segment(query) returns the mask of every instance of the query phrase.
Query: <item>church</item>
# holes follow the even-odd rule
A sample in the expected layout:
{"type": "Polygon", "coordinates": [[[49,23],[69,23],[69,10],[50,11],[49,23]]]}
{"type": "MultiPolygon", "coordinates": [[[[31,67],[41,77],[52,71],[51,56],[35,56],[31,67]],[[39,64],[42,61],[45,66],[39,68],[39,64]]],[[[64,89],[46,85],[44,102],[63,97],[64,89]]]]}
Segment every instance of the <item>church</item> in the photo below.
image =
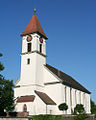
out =
{"type": "Polygon", "coordinates": [[[36,14],[36,10],[34,10],[34,14],[31,19],[24,31],[21,35],[22,37],[22,43],[21,62],[21,71],[20,78],[16,81],[14,90],[15,104],[15,111],[18,112],[29,112],[29,115],[49,114],[57,115],[62,114],[72,114],[72,112],[77,104],[83,104],[85,109],[86,113],[90,114],[90,92],[83,86],[75,80],[75,79],[63,72],[46,63],[46,57],[47,59],[46,50],[46,43],[47,39],[48,39],[41,26],[38,19],[36,14]],[[63,112],[58,109],[58,105],[62,104],[60,103],[66,103],[68,106],[68,110],[64,112],[63,112]]]}

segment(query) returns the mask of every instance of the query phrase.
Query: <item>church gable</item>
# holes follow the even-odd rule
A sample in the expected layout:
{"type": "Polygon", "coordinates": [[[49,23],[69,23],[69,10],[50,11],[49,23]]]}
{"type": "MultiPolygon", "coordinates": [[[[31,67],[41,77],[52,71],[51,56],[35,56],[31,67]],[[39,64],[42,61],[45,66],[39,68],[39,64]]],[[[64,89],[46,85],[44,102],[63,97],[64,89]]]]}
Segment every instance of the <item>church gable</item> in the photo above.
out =
{"type": "Polygon", "coordinates": [[[70,76],[61,71],[60,71],[57,69],[47,64],[46,63],[46,67],[55,75],[62,80],[59,82],[63,82],[61,83],[63,84],[73,88],[77,89],[86,93],[90,94],[90,92],[84,87],[74,79],[70,76]]]}
{"type": "Polygon", "coordinates": [[[44,65],[44,84],[46,85],[47,84],[51,84],[60,83],[60,80],[57,75],[56,75],[50,70],[45,66],[47,65],[44,65]]]}

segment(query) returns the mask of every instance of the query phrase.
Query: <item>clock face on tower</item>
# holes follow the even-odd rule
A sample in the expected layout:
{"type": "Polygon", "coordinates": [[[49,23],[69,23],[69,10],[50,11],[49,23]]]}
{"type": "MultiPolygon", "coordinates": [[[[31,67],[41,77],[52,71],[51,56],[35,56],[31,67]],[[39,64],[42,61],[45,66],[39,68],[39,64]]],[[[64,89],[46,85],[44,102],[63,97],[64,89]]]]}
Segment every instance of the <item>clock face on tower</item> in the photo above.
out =
{"type": "Polygon", "coordinates": [[[43,43],[43,39],[44,38],[40,37],[40,42],[43,43]]]}
{"type": "Polygon", "coordinates": [[[27,38],[27,40],[29,43],[32,39],[32,36],[30,34],[27,38]]]}

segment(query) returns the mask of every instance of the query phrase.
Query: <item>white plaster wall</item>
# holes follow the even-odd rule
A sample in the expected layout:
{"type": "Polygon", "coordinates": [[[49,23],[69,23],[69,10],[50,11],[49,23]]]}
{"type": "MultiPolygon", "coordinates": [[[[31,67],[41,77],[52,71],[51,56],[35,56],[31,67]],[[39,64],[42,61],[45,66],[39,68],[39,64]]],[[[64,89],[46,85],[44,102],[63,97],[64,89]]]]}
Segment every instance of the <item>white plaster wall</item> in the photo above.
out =
{"type": "Polygon", "coordinates": [[[72,110],[74,111],[75,106],[76,106],[75,93],[75,89],[72,88],[72,110]]]}
{"type": "MultiPolygon", "coordinates": [[[[65,86],[60,83],[61,84],[55,84],[51,85],[53,84],[49,85],[46,85],[46,92],[52,99],[53,100],[55,101],[57,105],[55,105],[57,106],[53,108],[55,108],[55,113],[53,112],[55,114],[63,114],[63,112],[58,109],[58,105],[62,104],[60,103],[65,103],[65,97],[64,92],[65,86]]],[[[66,87],[66,93],[67,91],[66,99],[67,97],[66,103],[68,106],[67,114],[71,114],[70,100],[70,88],[68,87],[66,87]]],[[[66,113],[65,111],[64,113],[66,113]]]]}
{"type": "Polygon", "coordinates": [[[80,104],[79,94],[79,90],[76,90],[76,92],[77,104],[80,104]]]}
{"type": "Polygon", "coordinates": [[[44,70],[44,83],[49,83],[56,82],[60,82],[58,78],[57,79],[56,75],[52,75],[54,74],[50,71],[49,70],[45,65],[44,70]]]}
{"type": "Polygon", "coordinates": [[[70,87],[67,87],[66,85],[66,93],[67,91],[66,99],[67,99],[66,103],[68,106],[67,114],[71,114],[71,110],[70,101],[70,87]]]}
{"type": "MultiPolygon", "coordinates": [[[[29,53],[22,55],[21,56],[21,77],[19,82],[18,85],[36,85],[36,88],[39,89],[39,86],[41,90],[42,86],[44,86],[43,74],[44,70],[43,71],[44,65],[45,63],[46,65],[46,58],[43,56],[35,52],[36,53],[30,53],[29,51],[29,53]],[[30,59],[30,64],[27,64],[27,59],[30,59]]],[[[30,41],[32,44],[32,51],[38,51],[40,50],[39,46],[40,48],[40,41],[39,39],[40,37],[41,36],[36,33],[33,34],[31,34],[32,38],[32,40],[30,41]]],[[[27,39],[28,35],[27,35],[23,37],[22,40],[22,53],[26,53],[27,51],[27,42],[28,44],[27,39]]],[[[46,55],[46,41],[43,37],[42,49],[42,53],[46,55]]]]}
{"type": "Polygon", "coordinates": [[[27,51],[27,43],[32,43],[31,50],[33,51],[38,50],[38,47],[39,35],[35,33],[33,34],[29,34],[32,36],[32,40],[29,42],[27,42],[27,39],[28,35],[24,36],[23,35],[22,42],[22,53],[26,53],[27,51]]]}
{"type": "Polygon", "coordinates": [[[43,74],[44,76],[44,66],[46,62],[46,58],[43,56],[37,53],[36,54],[36,84],[43,86],[44,86],[44,79],[43,74]]]}
{"type": "Polygon", "coordinates": [[[37,53],[32,53],[30,54],[22,55],[21,64],[21,78],[18,84],[19,85],[30,85],[35,84],[44,86],[43,78],[43,74],[44,70],[42,69],[44,69],[44,65],[46,61],[45,57],[40,55],[37,53]],[[29,57],[30,60],[30,64],[27,64],[27,60],[29,57]]]}
{"type": "Polygon", "coordinates": [[[33,102],[25,102],[21,103],[17,103],[15,107],[15,111],[19,112],[23,112],[23,107],[25,103],[27,106],[27,110],[29,113],[29,115],[31,115],[35,114],[36,110],[35,112],[35,107],[33,102]]]}
{"type": "Polygon", "coordinates": [[[78,104],[83,104],[85,109],[86,113],[90,114],[90,94],[85,93],[79,90],[73,89],[72,88],[73,93],[72,98],[72,107],[73,111],[75,106],[76,107],[75,94],[75,90],[76,92],[77,105],[78,104]],[[80,94],[81,94],[81,95],[80,96],[80,94]]]}
{"type": "MultiPolygon", "coordinates": [[[[62,96],[62,84],[53,84],[55,85],[50,84],[52,85],[47,85],[46,88],[46,90],[45,90],[48,96],[57,104],[55,110],[55,114],[62,114],[62,113],[60,110],[59,112],[58,105],[64,102],[62,96]]],[[[49,109],[49,111],[50,111],[50,110],[49,109]]]]}
{"type": "Polygon", "coordinates": [[[35,97],[34,102],[27,102],[17,103],[15,107],[15,111],[19,112],[23,112],[23,105],[26,104],[27,106],[27,110],[29,113],[29,115],[33,115],[46,114],[46,104],[40,99],[38,95],[34,93],[35,97]]]}
{"type": "Polygon", "coordinates": [[[46,105],[40,98],[36,93],[35,95],[36,97],[34,102],[35,108],[35,112],[36,110],[35,115],[43,114],[46,114],[46,105]]]}
{"type": "Polygon", "coordinates": [[[22,96],[30,95],[34,95],[34,90],[36,89],[35,85],[33,86],[24,86],[18,87],[14,89],[14,97],[16,98],[22,96]]]}
{"type": "Polygon", "coordinates": [[[55,115],[56,113],[57,106],[55,105],[47,105],[47,114],[50,114],[55,115]]]}
{"type": "Polygon", "coordinates": [[[27,42],[27,39],[28,35],[24,36],[23,35],[22,42],[22,53],[26,53],[27,51],[27,43],[32,43],[32,47],[31,50],[34,51],[40,51],[40,44],[42,44],[42,52],[45,56],[46,54],[46,41],[43,37],[43,43],[40,43],[39,37],[40,39],[40,37],[41,36],[36,33],[33,34],[29,34],[32,36],[32,40],[29,42],[27,42]]]}
{"type": "Polygon", "coordinates": [[[32,53],[30,54],[22,55],[21,58],[21,78],[19,82],[20,85],[24,85],[35,84],[36,74],[36,53],[32,53]],[[30,61],[30,64],[27,64],[27,60],[29,57],[30,61]]]}
{"type": "Polygon", "coordinates": [[[84,104],[83,97],[84,92],[81,92],[81,104],[85,105],[84,104]]]}
{"type": "Polygon", "coordinates": [[[85,107],[86,113],[90,114],[91,113],[90,108],[91,110],[90,105],[90,94],[85,93],[85,107]]]}

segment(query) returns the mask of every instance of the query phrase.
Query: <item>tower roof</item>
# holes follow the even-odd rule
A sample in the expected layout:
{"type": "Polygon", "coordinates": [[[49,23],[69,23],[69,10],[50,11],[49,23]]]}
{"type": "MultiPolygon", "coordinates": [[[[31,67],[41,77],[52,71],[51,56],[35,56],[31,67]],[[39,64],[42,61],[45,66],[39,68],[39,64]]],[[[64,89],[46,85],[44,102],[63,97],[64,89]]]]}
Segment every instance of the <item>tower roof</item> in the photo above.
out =
{"type": "Polygon", "coordinates": [[[34,14],[29,23],[22,34],[20,35],[22,36],[33,33],[38,33],[44,37],[46,40],[47,38],[47,37],[44,32],[42,28],[40,23],[39,22],[38,18],[37,18],[36,14],[34,14]]]}

